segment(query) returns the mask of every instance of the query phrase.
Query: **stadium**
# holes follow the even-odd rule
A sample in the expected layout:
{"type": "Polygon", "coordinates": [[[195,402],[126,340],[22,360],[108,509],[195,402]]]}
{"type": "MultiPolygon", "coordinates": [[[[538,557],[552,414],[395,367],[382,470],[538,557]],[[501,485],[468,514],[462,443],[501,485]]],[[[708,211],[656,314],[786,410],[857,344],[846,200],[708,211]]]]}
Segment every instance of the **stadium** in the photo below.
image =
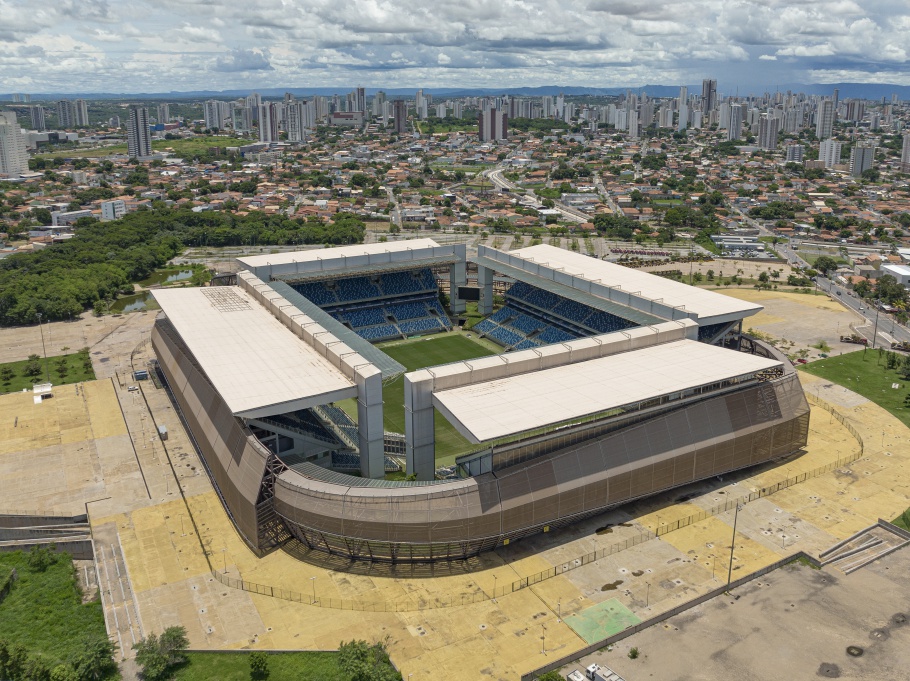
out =
{"type": "Polygon", "coordinates": [[[742,335],[742,322],[761,306],[549,246],[536,246],[507,253],[481,246],[469,266],[476,269],[477,287],[467,287],[468,264],[465,246],[439,246],[430,238],[239,258],[240,273],[220,286],[154,291],[162,312],[151,334],[159,371],[237,530],[251,548],[261,555],[290,541],[358,561],[425,562],[466,558],[536,533],[548,532],[624,503],[668,489],[783,457],[806,446],[809,410],[794,368],[778,350],[742,335]],[[464,333],[456,321],[471,299],[486,318],[464,333]],[[503,304],[494,312],[493,279],[508,282],[503,304]],[[448,310],[442,305],[438,281],[448,285],[448,310]]]}

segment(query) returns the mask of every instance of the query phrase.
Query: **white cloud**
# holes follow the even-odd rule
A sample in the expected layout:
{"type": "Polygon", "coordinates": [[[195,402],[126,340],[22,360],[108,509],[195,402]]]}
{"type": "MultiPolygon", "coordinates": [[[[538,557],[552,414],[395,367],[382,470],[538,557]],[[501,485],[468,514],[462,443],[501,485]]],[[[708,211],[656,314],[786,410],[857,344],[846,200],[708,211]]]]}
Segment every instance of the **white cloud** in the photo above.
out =
{"type": "Polygon", "coordinates": [[[464,0],[446,3],[435,0],[249,0],[243,4],[224,0],[57,0],[49,4],[25,0],[0,0],[0,87],[0,92],[18,89],[27,80],[36,92],[50,91],[64,83],[68,90],[105,91],[244,88],[255,82],[258,87],[367,85],[412,87],[583,84],[598,86],[698,83],[704,77],[715,76],[723,83],[749,85],[808,82],[816,73],[901,73],[910,63],[906,37],[910,29],[910,4],[905,0],[695,0],[688,2],[621,0],[464,0]],[[45,55],[16,56],[13,45],[40,45],[45,55]]]}

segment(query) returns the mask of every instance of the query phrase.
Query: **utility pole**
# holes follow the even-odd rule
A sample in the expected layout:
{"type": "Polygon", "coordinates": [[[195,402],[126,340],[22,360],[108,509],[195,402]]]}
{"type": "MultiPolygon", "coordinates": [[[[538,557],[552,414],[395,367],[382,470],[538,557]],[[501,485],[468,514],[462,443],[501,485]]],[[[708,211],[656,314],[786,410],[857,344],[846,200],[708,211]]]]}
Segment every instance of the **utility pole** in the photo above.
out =
{"type": "Polygon", "coordinates": [[[46,382],[50,384],[48,361],[45,342],[43,334],[43,328],[41,322],[42,314],[39,312],[37,316],[39,327],[39,331],[41,336],[44,360],[46,376],[46,382]]]}
{"type": "Polygon", "coordinates": [[[735,545],[735,539],[738,516],[738,512],[741,508],[740,504],[737,504],[735,512],[733,530],[733,539],[731,543],[730,561],[728,569],[728,582],[727,586],[728,590],[731,582],[732,576],[732,564],[735,545]]]}
{"type": "Polygon", "coordinates": [[[878,307],[876,309],[876,315],[873,334],[872,345],[872,349],[876,349],[875,348],[877,333],[877,329],[879,317],[879,313],[880,311],[878,307]]]}

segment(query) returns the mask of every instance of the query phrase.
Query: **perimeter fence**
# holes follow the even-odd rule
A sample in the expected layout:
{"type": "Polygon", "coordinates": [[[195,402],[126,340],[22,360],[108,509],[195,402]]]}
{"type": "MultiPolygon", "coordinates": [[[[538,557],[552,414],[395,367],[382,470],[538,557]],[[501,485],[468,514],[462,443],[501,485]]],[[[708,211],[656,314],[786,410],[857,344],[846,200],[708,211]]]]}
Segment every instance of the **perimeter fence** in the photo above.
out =
{"type": "Polygon", "coordinates": [[[228,587],[274,598],[332,609],[377,612],[406,612],[453,607],[492,600],[527,588],[667,534],[720,515],[818,476],[846,466],[863,457],[865,449],[862,437],[843,415],[827,402],[807,392],[808,402],[828,413],[846,428],[859,445],[857,452],[767,486],[699,512],[672,521],[659,524],[655,530],[646,529],[624,540],[585,554],[547,569],[486,591],[479,588],[474,593],[434,597],[419,596],[396,601],[370,601],[321,597],[316,592],[309,594],[234,578],[216,570],[211,573],[220,582],[228,587]]]}

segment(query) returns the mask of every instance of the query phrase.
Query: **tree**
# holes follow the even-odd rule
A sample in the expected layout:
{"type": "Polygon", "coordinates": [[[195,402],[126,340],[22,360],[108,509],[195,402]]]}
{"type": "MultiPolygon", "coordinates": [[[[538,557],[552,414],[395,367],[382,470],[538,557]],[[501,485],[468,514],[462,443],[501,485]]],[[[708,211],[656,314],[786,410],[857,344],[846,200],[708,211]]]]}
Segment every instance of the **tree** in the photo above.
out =
{"type": "Polygon", "coordinates": [[[46,547],[33,546],[28,555],[28,562],[29,568],[36,572],[45,572],[47,568],[56,563],[57,557],[55,553],[55,546],[52,544],[46,547]]]}
{"type": "Polygon", "coordinates": [[[259,651],[255,651],[250,654],[249,658],[251,679],[266,679],[269,675],[268,660],[268,656],[265,652],[259,651]]]}
{"type": "Polygon", "coordinates": [[[353,640],[342,644],[339,648],[338,667],[353,681],[401,681],[401,675],[391,666],[386,648],[382,642],[371,645],[362,640],[353,640]]]}
{"type": "Polygon", "coordinates": [[[4,385],[8,385],[11,381],[14,376],[15,376],[15,372],[11,368],[7,366],[3,366],[0,370],[0,380],[4,385]]]}
{"type": "Polygon", "coordinates": [[[60,377],[61,381],[65,381],[66,376],[69,372],[69,368],[65,357],[61,357],[56,364],[55,369],[58,376],[60,377]]]}
{"type": "Polygon", "coordinates": [[[142,669],[143,678],[147,681],[160,681],[167,678],[173,667],[186,661],[185,650],[189,644],[186,634],[186,629],[180,626],[166,628],[159,638],[154,632],[132,646],[136,653],[136,662],[142,669]]]}
{"type": "Polygon", "coordinates": [[[816,261],[813,268],[826,275],[830,272],[836,270],[838,266],[837,262],[831,256],[820,256],[816,261]]]}
{"type": "Polygon", "coordinates": [[[24,375],[28,377],[35,378],[41,375],[42,371],[40,361],[40,357],[36,354],[30,354],[28,357],[24,370],[24,375]]]}
{"type": "Polygon", "coordinates": [[[51,677],[51,670],[45,661],[40,657],[35,655],[27,656],[20,678],[24,681],[50,681],[51,677]]]}
{"type": "Polygon", "coordinates": [[[97,681],[105,677],[117,667],[114,660],[115,649],[113,643],[105,636],[86,637],[82,646],[82,650],[76,657],[73,663],[75,678],[81,681],[97,681]]]}
{"type": "Polygon", "coordinates": [[[556,671],[552,671],[538,677],[537,681],[563,681],[563,677],[556,671]]]}

